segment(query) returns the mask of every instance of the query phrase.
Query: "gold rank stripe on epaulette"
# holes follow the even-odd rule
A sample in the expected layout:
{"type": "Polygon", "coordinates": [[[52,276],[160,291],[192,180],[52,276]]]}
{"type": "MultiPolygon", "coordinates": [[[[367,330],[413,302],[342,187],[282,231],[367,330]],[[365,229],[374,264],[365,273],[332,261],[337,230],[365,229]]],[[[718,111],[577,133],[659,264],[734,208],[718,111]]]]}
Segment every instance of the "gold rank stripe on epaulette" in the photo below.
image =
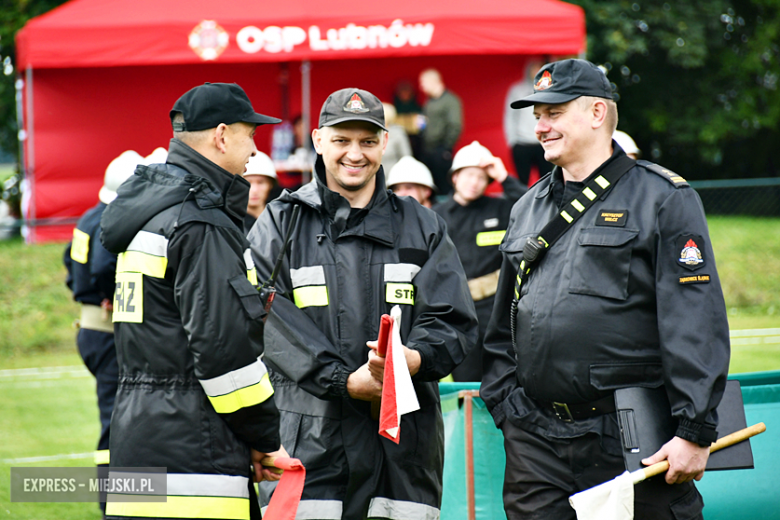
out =
{"type": "Polygon", "coordinates": [[[668,180],[674,185],[678,187],[687,186],[689,185],[686,180],[680,175],[657,164],[646,161],[637,161],[638,164],[668,180]]]}

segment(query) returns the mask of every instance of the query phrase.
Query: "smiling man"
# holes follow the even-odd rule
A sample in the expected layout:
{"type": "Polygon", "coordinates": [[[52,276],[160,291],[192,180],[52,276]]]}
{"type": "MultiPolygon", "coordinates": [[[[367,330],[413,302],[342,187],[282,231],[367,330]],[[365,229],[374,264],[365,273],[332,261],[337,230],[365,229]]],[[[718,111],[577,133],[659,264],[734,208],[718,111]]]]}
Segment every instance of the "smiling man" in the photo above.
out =
{"type": "Polygon", "coordinates": [[[729,339],[727,317],[704,213],[697,194],[681,176],[652,163],[630,159],[612,138],[619,117],[609,81],[600,69],[585,60],[564,60],[546,65],[536,74],[534,93],[511,104],[512,108],[532,110],[537,119],[535,132],[555,170],[537,183],[515,204],[501,249],[503,260],[494,309],[485,340],[484,372],[480,394],[504,435],[507,458],[503,502],[509,519],[575,520],[568,496],[614,478],[626,470],[613,392],[624,387],[665,388],[677,428],[674,437],[644,464],[669,460],[669,473],[643,481],[635,489],[634,519],[702,519],[702,500],[692,481],[702,477],[711,444],[717,437],[718,417],[715,410],[724,392],[729,361],[729,339]]]}
{"type": "MultiPolygon", "coordinates": [[[[387,142],[383,106],[375,96],[361,89],[343,89],[331,94],[322,107],[318,128],[312,134],[316,150],[315,181],[270,203],[249,235],[259,276],[269,277],[282,247],[294,206],[301,207],[300,216],[276,282],[277,296],[267,323],[265,353],[281,414],[283,442],[308,470],[298,517],[325,520],[399,519],[438,519],[441,498],[443,461],[443,428],[437,381],[461,363],[476,339],[476,318],[461,264],[440,217],[407,197],[399,198],[386,188],[381,159],[387,142]],[[399,333],[421,409],[402,417],[399,445],[379,435],[378,421],[372,414],[372,404],[381,397],[381,382],[372,375],[378,372],[377,357],[369,364],[369,342],[376,340],[382,314],[388,314],[395,304],[404,309],[399,333]]],[[[270,484],[260,487],[266,504],[270,484]]]]}

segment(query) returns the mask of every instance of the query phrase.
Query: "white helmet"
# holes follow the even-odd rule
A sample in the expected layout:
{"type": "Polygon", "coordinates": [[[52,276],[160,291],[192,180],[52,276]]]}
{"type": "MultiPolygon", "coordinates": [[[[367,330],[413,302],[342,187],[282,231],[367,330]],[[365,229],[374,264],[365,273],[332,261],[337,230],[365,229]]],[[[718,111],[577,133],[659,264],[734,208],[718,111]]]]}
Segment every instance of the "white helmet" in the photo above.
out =
{"type": "Polygon", "coordinates": [[[436,187],[433,181],[432,174],[426,165],[410,156],[404,156],[393,166],[388,174],[386,182],[387,187],[390,188],[395,185],[405,183],[417,184],[428,187],[436,192],[436,187]]]}
{"type": "Polygon", "coordinates": [[[139,154],[131,149],[121,154],[110,163],[106,169],[104,179],[104,184],[99,193],[99,200],[106,204],[110,204],[116,197],[116,189],[132,175],[139,164],[144,164],[144,158],[139,154]]]}
{"type": "Polygon", "coordinates": [[[467,167],[480,167],[480,164],[494,157],[488,149],[475,140],[470,144],[463,147],[455,154],[450,171],[450,175],[461,169],[467,167]]]}
{"type": "Polygon", "coordinates": [[[144,158],[143,164],[148,165],[154,164],[165,163],[167,159],[168,151],[162,147],[158,147],[149,155],[144,158]]]}
{"type": "Polygon", "coordinates": [[[244,177],[251,175],[263,175],[276,180],[277,176],[274,164],[270,157],[263,152],[257,151],[255,156],[251,157],[247,163],[246,170],[243,174],[244,177]]]}
{"type": "Polygon", "coordinates": [[[619,130],[615,130],[612,137],[623,150],[627,154],[632,153],[637,154],[641,153],[637,146],[635,142],[628,134],[624,132],[619,130]]]}

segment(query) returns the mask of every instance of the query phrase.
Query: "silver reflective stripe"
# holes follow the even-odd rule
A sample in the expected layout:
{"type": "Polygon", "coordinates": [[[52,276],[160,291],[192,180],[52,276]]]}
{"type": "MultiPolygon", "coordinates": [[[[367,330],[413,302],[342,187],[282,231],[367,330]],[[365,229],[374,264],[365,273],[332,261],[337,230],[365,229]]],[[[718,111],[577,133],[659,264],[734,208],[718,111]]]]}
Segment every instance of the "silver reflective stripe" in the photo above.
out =
{"type": "MultiPolygon", "coordinates": [[[[342,502],[337,500],[301,500],[294,520],[341,520],[343,507],[342,502]]],[[[264,518],[268,505],[260,509],[264,518]]]]}
{"type": "Polygon", "coordinates": [[[326,285],[324,270],[323,266],[310,266],[308,267],[302,267],[298,269],[291,269],[290,272],[293,288],[316,285],[326,285]]]}
{"type": "Polygon", "coordinates": [[[247,248],[244,252],[244,259],[246,266],[247,270],[250,270],[255,268],[251,252],[251,249],[247,248]]]}
{"type": "Polygon", "coordinates": [[[422,520],[438,520],[440,516],[440,512],[438,508],[410,501],[403,501],[380,497],[377,497],[372,499],[369,505],[368,514],[368,518],[386,518],[394,520],[405,520],[409,519],[422,520]]]}
{"type": "Polygon", "coordinates": [[[128,246],[126,251],[136,251],[146,253],[155,256],[167,258],[168,239],[161,235],[145,231],[139,231],[128,246]]]}
{"type": "Polygon", "coordinates": [[[420,267],[414,264],[401,263],[397,264],[385,264],[384,269],[384,282],[412,282],[413,278],[421,269],[420,267]]]}
{"type": "Polygon", "coordinates": [[[168,474],[166,495],[171,496],[205,496],[222,497],[249,498],[248,478],[239,476],[198,474],[168,474]]]}
{"type": "Polygon", "coordinates": [[[259,383],[263,377],[267,373],[267,369],[263,362],[258,359],[253,363],[244,367],[227,373],[221,376],[206,380],[199,380],[206,394],[211,397],[215,397],[228,394],[237,390],[259,383]]]}

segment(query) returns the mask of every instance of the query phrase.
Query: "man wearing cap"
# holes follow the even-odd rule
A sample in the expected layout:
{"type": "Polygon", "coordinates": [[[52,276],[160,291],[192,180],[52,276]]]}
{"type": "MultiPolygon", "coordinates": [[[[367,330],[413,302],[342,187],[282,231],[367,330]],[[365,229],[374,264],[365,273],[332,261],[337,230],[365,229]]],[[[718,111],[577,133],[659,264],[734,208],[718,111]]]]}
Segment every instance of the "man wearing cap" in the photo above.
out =
{"type": "Polygon", "coordinates": [[[535,184],[513,209],[507,234],[500,247],[503,257],[495,306],[485,340],[484,372],[480,394],[504,435],[507,458],[503,501],[509,518],[575,519],[567,497],[624,473],[623,451],[613,392],[626,387],[665,388],[677,428],[674,437],[656,454],[642,461],[646,465],[668,459],[670,471],[635,486],[635,519],[702,518],[702,500],[692,481],[701,479],[708,457],[708,446],[717,438],[718,418],[715,410],[724,392],[729,359],[729,335],[724,303],[701,201],[681,176],[650,162],[631,160],[611,138],[618,118],[609,82],[600,68],[585,60],[565,60],[545,65],[536,76],[534,94],[512,103],[513,109],[532,105],[538,121],[534,131],[545,150],[545,159],[556,165],[552,173],[535,184]]]}
{"type": "MultiPolygon", "coordinates": [[[[73,239],[66,247],[63,260],[67,271],[66,284],[73,293],[74,300],[80,303],[81,309],[77,339],[78,350],[86,366],[96,379],[97,396],[101,426],[101,432],[94,458],[96,466],[106,466],[109,461],[110,422],[117,388],[117,376],[118,372],[113,325],[111,317],[111,303],[113,298],[116,255],[107,252],[99,241],[101,216],[106,208],[115,198],[117,189],[133,172],[137,165],[145,161],[136,151],[127,150],[109,163],[104,176],[104,183],[98,194],[99,202],[80,218],[73,232],[73,239]]],[[[101,509],[105,509],[105,503],[101,503],[101,509]]]]}
{"type": "MultiPolygon", "coordinates": [[[[443,425],[436,382],[463,360],[476,339],[476,319],[462,267],[441,219],[415,202],[387,191],[381,161],[387,139],[383,109],[379,100],[368,91],[352,88],[331,93],[321,110],[318,128],[312,134],[317,153],[315,181],[270,203],[249,235],[259,276],[268,277],[282,248],[294,207],[300,207],[300,215],[276,282],[278,293],[267,322],[265,353],[282,416],[282,442],[308,468],[298,517],[323,520],[400,519],[438,519],[442,489],[443,451],[443,425]],[[381,317],[397,304],[403,309],[400,330],[402,346],[421,409],[402,417],[399,445],[381,436],[371,405],[381,397],[381,381],[376,377],[383,361],[374,355],[369,365],[369,343],[375,348],[381,317]]],[[[269,492],[267,483],[261,487],[261,495],[269,492]]]]}
{"type": "Polygon", "coordinates": [[[405,156],[400,159],[390,170],[387,177],[387,187],[393,191],[397,196],[409,196],[425,207],[432,208],[432,197],[436,189],[430,170],[421,162],[410,156],[405,156]]]}
{"type": "Polygon", "coordinates": [[[277,175],[273,162],[270,157],[262,152],[258,151],[255,155],[250,158],[243,176],[250,184],[248,199],[247,213],[244,219],[244,229],[247,234],[260,215],[264,210],[273,190],[277,183],[277,175]]]}
{"type": "Polygon", "coordinates": [[[444,219],[450,237],[455,245],[467,276],[470,293],[475,305],[479,322],[479,337],[476,345],[465,361],[453,371],[452,376],[455,382],[479,382],[482,376],[482,347],[485,331],[492,312],[501,263],[501,254],[498,247],[506,232],[512,206],[528,189],[517,179],[509,175],[502,161],[476,140],[459,150],[454,157],[451,170],[452,195],[444,202],[435,206],[434,210],[444,219]],[[485,196],[485,191],[492,180],[500,183],[504,190],[504,197],[485,196]]]}
{"type": "Polygon", "coordinates": [[[242,227],[248,201],[249,183],[242,177],[248,161],[256,152],[253,136],[257,125],[280,120],[256,113],[244,91],[237,84],[209,83],[191,89],[176,101],[170,113],[174,133],[166,163],[138,167],[102,216],[102,245],[118,256],[113,312],[119,365],[119,384],[111,426],[111,467],[167,467],[167,500],[163,502],[116,502],[108,495],[107,518],[214,518],[249,519],[253,492],[251,465],[254,461],[256,479],[279,477],[258,465],[269,452],[280,452],[279,418],[266,368],[256,354],[262,351],[264,305],[256,289],[257,277],[242,227]]]}

